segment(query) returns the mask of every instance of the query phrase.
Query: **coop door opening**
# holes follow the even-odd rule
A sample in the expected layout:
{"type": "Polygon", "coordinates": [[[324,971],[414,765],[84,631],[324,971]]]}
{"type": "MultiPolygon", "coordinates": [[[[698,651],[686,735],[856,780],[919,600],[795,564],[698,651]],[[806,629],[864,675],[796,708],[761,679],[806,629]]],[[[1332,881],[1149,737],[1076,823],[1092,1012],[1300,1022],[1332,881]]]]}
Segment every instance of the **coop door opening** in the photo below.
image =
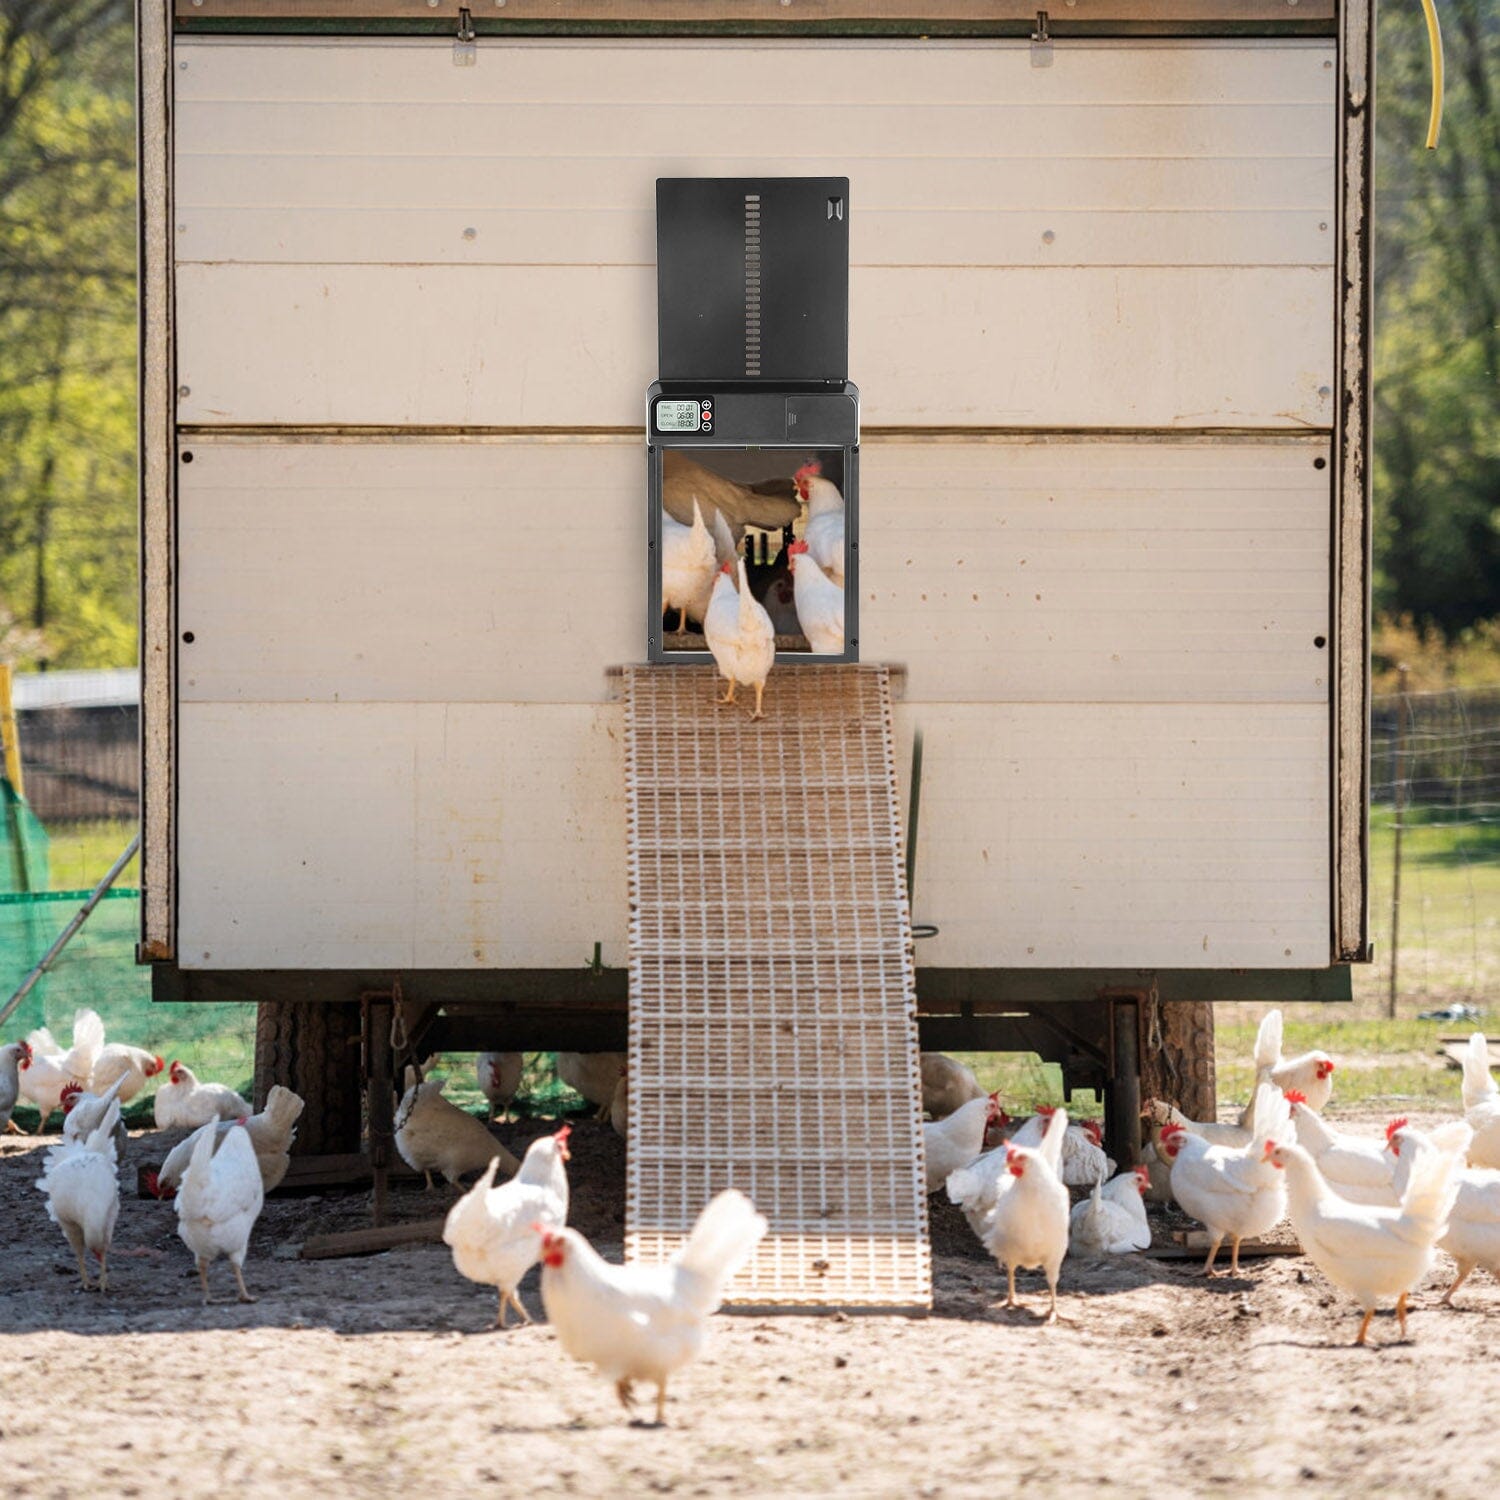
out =
{"type": "Polygon", "coordinates": [[[743,558],[750,594],[770,618],[779,652],[838,657],[845,653],[845,449],[669,448],[662,450],[660,573],[663,651],[709,653],[704,623],[718,590],[719,618],[733,627],[726,608],[732,602],[738,610],[738,564],[743,558]]]}

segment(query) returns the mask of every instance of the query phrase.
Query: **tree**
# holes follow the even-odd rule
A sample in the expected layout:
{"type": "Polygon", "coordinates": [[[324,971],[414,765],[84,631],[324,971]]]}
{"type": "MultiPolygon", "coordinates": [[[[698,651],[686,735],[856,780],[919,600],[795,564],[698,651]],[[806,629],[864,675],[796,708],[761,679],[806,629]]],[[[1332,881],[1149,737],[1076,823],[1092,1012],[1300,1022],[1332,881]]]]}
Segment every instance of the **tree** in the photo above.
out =
{"type": "Polygon", "coordinates": [[[135,215],[131,10],[125,0],[0,0],[0,512],[0,604],[31,625],[45,643],[37,655],[61,665],[118,664],[135,655],[135,215]]]}
{"type": "Polygon", "coordinates": [[[1428,104],[1426,33],[1417,7],[1385,7],[1381,12],[1377,123],[1378,139],[1374,446],[1379,609],[1439,626],[1450,638],[1500,612],[1500,120],[1496,97],[1500,74],[1500,13],[1484,0],[1447,0],[1443,7],[1448,54],[1448,83],[1442,139],[1436,152],[1423,151],[1428,104]]]}

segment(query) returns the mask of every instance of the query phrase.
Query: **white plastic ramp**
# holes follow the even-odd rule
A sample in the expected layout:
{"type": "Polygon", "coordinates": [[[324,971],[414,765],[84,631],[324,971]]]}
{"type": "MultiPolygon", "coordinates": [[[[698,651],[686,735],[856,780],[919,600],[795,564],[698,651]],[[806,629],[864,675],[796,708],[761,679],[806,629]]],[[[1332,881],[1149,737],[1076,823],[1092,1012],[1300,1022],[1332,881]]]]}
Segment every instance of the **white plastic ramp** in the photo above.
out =
{"type": "Polygon", "coordinates": [[[931,1272],[924,1186],[912,936],[899,821],[888,672],[876,666],[802,666],[774,673],[765,695],[766,720],[751,722],[744,706],[715,706],[720,683],[711,668],[658,666],[626,669],[630,925],[629,1141],[626,1254],[631,1260],[658,1262],[679,1247],[707,1199],[727,1185],[746,1191],[771,1224],[757,1256],[733,1283],[729,1301],[770,1305],[928,1307],[931,1272]]]}

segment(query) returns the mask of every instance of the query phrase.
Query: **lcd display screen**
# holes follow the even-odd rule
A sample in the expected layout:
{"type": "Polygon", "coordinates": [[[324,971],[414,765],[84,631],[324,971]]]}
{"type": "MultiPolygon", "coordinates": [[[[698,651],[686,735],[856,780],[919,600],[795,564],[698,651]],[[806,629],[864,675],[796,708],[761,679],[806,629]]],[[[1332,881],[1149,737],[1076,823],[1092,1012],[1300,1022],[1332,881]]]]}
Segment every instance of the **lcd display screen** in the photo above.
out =
{"type": "Polygon", "coordinates": [[[701,416],[699,403],[695,400],[661,399],[655,403],[655,425],[659,432],[691,432],[700,430],[701,416]]]}

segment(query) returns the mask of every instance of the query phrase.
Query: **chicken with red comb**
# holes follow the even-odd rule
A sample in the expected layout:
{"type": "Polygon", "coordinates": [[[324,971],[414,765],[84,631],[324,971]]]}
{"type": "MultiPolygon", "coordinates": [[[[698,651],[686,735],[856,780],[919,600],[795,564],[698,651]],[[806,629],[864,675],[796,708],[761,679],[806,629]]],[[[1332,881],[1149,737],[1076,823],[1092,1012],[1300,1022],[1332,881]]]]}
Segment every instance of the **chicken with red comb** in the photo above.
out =
{"type": "MultiPolygon", "coordinates": [[[[1308,1108],[1320,1113],[1326,1106],[1333,1090],[1334,1061],[1326,1052],[1315,1050],[1287,1059],[1282,1056],[1283,1020],[1278,1008],[1267,1013],[1259,1027],[1253,1056],[1257,1085],[1268,1082],[1282,1090],[1292,1089],[1302,1093],[1308,1108]]],[[[1248,1124],[1249,1106],[1240,1121],[1248,1124]]]]}
{"type": "Polygon", "coordinates": [[[526,1324],[532,1321],[517,1293],[518,1284],[540,1257],[544,1232],[560,1229],[566,1222],[569,1203],[569,1188],[566,1166],[570,1156],[568,1140],[572,1128],[565,1124],[556,1132],[533,1139],[514,1178],[495,1186],[500,1157],[493,1158],[474,1187],[449,1209],[442,1238],[452,1251],[455,1268],[471,1281],[496,1288],[499,1299],[494,1327],[507,1327],[507,1309],[512,1306],[526,1324]]]}
{"type": "Polygon", "coordinates": [[[1007,1308],[1016,1308],[1015,1274],[1018,1269],[1039,1268],[1045,1273],[1049,1291],[1049,1309],[1043,1321],[1051,1324],[1057,1317],[1056,1289],[1062,1262],[1068,1250],[1070,1199],[1059,1172],[1067,1123],[1066,1111],[1059,1110],[1049,1119],[1040,1145],[1034,1149],[1008,1142],[1005,1151],[1008,1180],[997,1193],[995,1203],[983,1225],[981,1239],[994,1258],[1007,1269],[1007,1308]]]}
{"type": "Polygon", "coordinates": [[[1391,1161],[1382,1139],[1360,1136],[1335,1130],[1300,1097],[1300,1091],[1292,1090],[1286,1094],[1295,1130],[1295,1139],[1313,1158],[1321,1174],[1333,1190],[1350,1202],[1395,1206],[1399,1196],[1394,1186],[1391,1161]]]}
{"type": "Polygon", "coordinates": [[[730,1188],[716,1195],[703,1209],[685,1243],[667,1263],[615,1265],[604,1261],[575,1229],[565,1228],[543,1232],[541,1293],[546,1314],[565,1352],[613,1382],[621,1404],[632,1409],[634,1383],[648,1381],[656,1386],[656,1423],[664,1423],[668,1379],[701,1353],[706,1340],[707,1321],[719,1305],[729,1280],[749,1259],[767,1230],[767,1221],[743,1194],[730,1188]]]}

